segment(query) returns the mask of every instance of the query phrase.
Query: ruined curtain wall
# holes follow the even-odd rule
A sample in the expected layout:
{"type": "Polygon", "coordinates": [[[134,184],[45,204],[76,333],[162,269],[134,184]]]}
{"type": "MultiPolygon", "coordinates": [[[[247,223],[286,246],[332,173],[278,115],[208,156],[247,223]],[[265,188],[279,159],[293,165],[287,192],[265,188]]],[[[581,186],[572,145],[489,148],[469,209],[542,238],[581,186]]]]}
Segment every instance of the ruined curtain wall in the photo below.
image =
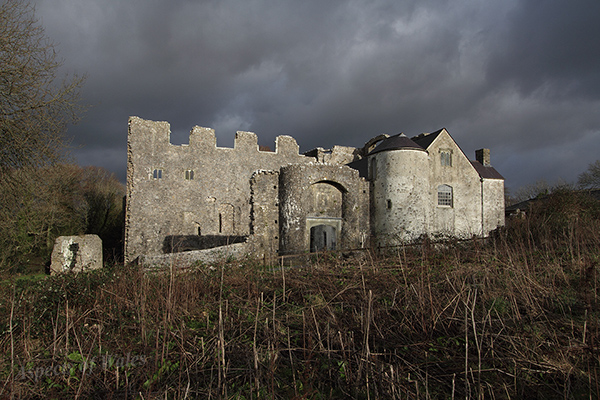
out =
{"type": "MultiPolygon", "coordinates": [[[[170,140],[170,125],[166,122],[157,122],[131,117],[129,121],[125,250],[126,261],[132,261],[141,255],[157,255],[174,246],[169,241],[182,236],[206,235],[215,236],[247,236],[251,234],[251,179],[256,170],[278,170],[281,166],[308,162],[314,158],[298,155],[299,148],[295,140],[288,136],[277,136],[275,152],[259,151],[256,134],[249,132],[236,132],[234,148],[217,148],[214,130],[195,126],[190,133],[189,145],[171,145],[170,140]]],[[[277,201],[276,196],[270,204],[277,201]]],[[[274,196],[278,190],[272,190],[274,196]]]]}

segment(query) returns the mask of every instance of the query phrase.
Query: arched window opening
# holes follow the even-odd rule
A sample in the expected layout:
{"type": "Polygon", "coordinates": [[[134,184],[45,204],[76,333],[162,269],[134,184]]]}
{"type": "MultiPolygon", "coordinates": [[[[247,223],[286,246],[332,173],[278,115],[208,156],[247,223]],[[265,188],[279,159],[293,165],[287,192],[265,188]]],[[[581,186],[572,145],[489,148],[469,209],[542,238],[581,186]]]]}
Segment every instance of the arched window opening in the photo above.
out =
{"type": "Polygon", "coordinates": [[[453,191],[451,186],[447,185],[443,184],[445,185],[439,185],[438,188],[438,206],[448,207],[452,207],[453,205],[453,191]]]}
{"type": "Polygon", "coordinates": [[[342,208],[343,198],[344,195],[341,187],[332,182],[326,181],[313,183],[310,187],[307,194],[307,214],[311,217],[326,217],[341,218],[343,212],[342,208]]]}

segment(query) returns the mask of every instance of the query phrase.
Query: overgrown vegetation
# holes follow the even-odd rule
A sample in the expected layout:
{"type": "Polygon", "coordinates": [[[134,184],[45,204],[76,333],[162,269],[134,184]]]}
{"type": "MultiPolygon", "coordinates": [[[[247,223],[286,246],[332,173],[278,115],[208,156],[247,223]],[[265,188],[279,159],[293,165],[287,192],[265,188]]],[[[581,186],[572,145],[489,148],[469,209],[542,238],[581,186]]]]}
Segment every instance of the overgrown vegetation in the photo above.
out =
{"type": "Polygon", "coordinates": [[[600,188],[600,160],[596,160],[595,162],[590,164],[587,170],[580,174],[578,178],[578,185],[583,188],[596,189],[600,188]]]}
{"type": "Polygon", "coordinates": [[[81,191],[76,191],[82,168],[60,164],[68,161],[69,140],[66,136],[66,126],[79,120],[84,110],[78,95],[85,79],[75,76],[58,76],[62,62],[53,44],[36,18],[34,6],[25,0],[12,0],[0,3],[0,269],[23,270],[30,265],[44,266],[55,238],[59,234],[76,234],[86,230],[80,217],[81,204],[91,204],[88,198],[80,199],[81,191]]]}
{"type": "Polygon", "coordinates": [[[598,277],[600,230],[600,206],[582,194],[556,193],[530,211],[527,219],[515,220],[487,241],[454,242],[398,248],[383,256],[370,253],[354,259],[328,254],[301,268],[267,268],[246,259],[185,270],[146,272],[139,266],[115,267],[78,275],[53,276],[35,283],[11,279],[0,285],[2,373],[1,395],[22,398],[272,398],[480,398],[571,399],[600,397],[598,343],[599,332],[598,277]]]}
{"type": "Polygon", "coordinates": [[[42,168],[26,168],[13,171],[8,182],[0,182],[0,197],[3,201],[0,211],[0,265],[4,270],[13,272],[34,271],[43,272],[44,264],[49,261],[55,240],[58,236],[90,233],[99,235],[103,242],[106,258],[119,260],[122,256],[123,206],[124,187],[112,173],[97,167],[83,167],[67,164],[59,164],[42,168]],[[14,183],[18,184],[18,191],[13,187],[14,183]]]}

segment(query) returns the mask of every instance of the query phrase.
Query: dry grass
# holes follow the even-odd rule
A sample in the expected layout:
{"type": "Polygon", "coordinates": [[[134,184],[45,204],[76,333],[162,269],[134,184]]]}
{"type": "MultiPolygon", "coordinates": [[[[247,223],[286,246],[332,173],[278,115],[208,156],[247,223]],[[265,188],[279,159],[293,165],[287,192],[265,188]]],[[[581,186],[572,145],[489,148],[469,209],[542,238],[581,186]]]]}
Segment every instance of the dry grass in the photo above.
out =
{"type": "Polygon", "coordinates": [[[600,398],[598,343],[598,265],[600,258],[600,220],[597,206],[571,194],[562,194],[530,213],[528,219],[516,221],[485,243],[478,241],[398,248],[385,255],[371,253],[361,258],[344,258],[333,253],[302,268],[280,269],[266,268],[245,259],[208,267],[145,273],[138,267],[118,267],[72,277],[51,277],[34,284],[14,280],[0,286],[2,381],[0,385],[1,397],[28,398],[284,398],[440,398],[445,399],[600,398]]]}

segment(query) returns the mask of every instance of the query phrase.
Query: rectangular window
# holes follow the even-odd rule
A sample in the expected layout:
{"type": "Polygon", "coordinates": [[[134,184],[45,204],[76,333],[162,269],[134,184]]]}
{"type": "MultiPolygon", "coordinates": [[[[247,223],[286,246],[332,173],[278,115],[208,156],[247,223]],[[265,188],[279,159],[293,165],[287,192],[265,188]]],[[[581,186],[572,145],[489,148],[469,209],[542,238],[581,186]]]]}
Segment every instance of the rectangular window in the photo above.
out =
{"type": "Polygon", "coordinates": [[[163,173],[162,169],[154,169],[152,175],[153,179],[162,179],[162,173],[163,173]]]}
{"type": "Polygon", "coordinates": [[[453,206],[453,196],[452,187],[447,185],[441,185],[439,186],[438,187],[438,206],[442,206],[451,207],[453,206]]]}
{"type": "Polygon", "coordinates": [[[441,151],[441,165],[451,167],[452,165],[452,152],[450,151],[441,151]]]}
{"type": "Polygon", "coordinates": [[[192,170],[186,170],[185,173],[185,179],[188,180],[193,180],[194,178],[194,171],[192,170]]]}

